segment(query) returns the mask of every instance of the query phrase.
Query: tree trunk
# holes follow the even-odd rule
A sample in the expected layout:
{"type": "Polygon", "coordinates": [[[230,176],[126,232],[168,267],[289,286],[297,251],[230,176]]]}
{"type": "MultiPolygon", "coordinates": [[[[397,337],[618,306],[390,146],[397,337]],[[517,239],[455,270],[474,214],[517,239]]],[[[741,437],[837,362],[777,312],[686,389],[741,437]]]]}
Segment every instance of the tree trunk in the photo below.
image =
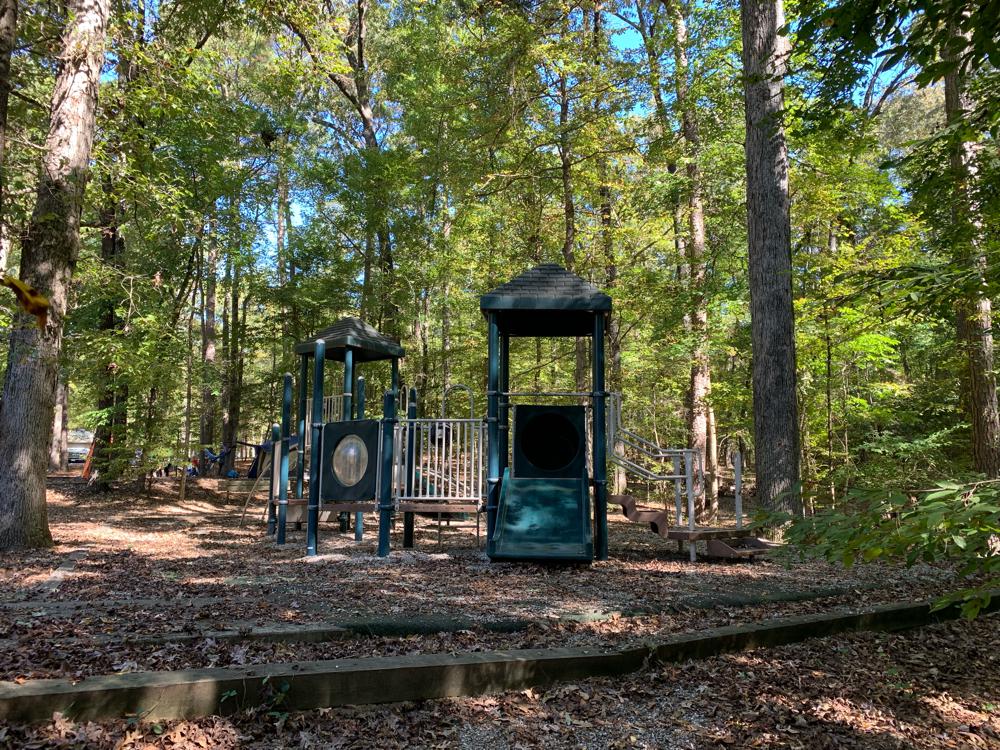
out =
{"type": "Polygon", "coordinates": [[[16,32],[18,12],[18,0],[0,0],[0,275],[5,271],[10,251],[10,233],[7,216],[6,177],[5,162],[9,96],[12,86],[10,78],[11,55],[16,42],[16,32]]]}
{"type": "Polygon", "coordinates": [[[787,65],[787,41],[778,33],[784,22],[781,0],[741,0],[746,130],[747,215],[751,322],[755,451],[758,498],[765,508],[801,514],[794,322],[792,291],[787,149],[783,131],[783,81],[787,65]]]}
{"type": "MultiPolygon", "coordinates": [[[[223,445],[235,446],[238,436],[241,406],[241,370],[242,366],[240,312],[240,268],[230,260],[231,268],[226,275],[231,276],[230,299],[228,306],[228,318],[223,334],[226,339],[226,377],[222,432],[223,445]]],[[[227,457],[223,467],[223,474],[234,468],[235,448],[227,457]]]]}
{"type": "Polygon", "coordinates": [[[49,461],[49,471],[65,471],[68,466],[68,389],[63,376],[58,379],[53,424],[53,432],[50,444],[49,461]]]}
{"type": "MultiPolygon", "coordinates": [[[[186,500],[188,470],[191,464],[191,439],[194,371],[193,354],[194,337],[193,332],[193,320],[197,297],[197,288],[191,292],[190,307],[187,322],[187,334],[186,341],[187,347],[185,387],[185,412],[182,445],[183,460],[181,462],[181,476],[178,496],[180,501],[186,500]]],[[[203,473],[204,466],[199,466],[199,470],[203,473]]]]}
{"type": "MultiPolygon", "coordinates": [[[[96,480],[93,486],[96,492],[107,492],[122,470],[121,457],[127,411],[127,387],[119,383],[118,366],[113,360],[105,363],[97,404],[97,409],[101,416],[95,431],[93,462],[96,480]]],[[[103,196],[99,216],[101,231],[100,257],[109,274],[113,275],[119,270],[124,248],[124,242],[119,230],[119,218],[122,208],[120,201],[115,196],[114,181],[110,172],[114,164],[107,164],[108,171],[102,183],[103,196]]],[[[102,301],[100,330],[110,337],[118,325],[116,310],[119,296],[117,284],[111,284],[105,292],[106,296],[102,301]]]]}
{"type": "Polygon", "coordinates": [[[700,167],[700,135],[696,107],[689,94],[688,35],[684,14],[678,0],[669,3],[674,32],[675,87],[686,154],[686,173],[688,180],[688,240],[687,244],[688,278],[691,294],[690,331],[692,343],[688,403],[688,444],[695,452],[704,473],[704,482],[699,474],[696,480],[696,492],[699,498],[698,514],[704,519],[717,504],[718,486],[717,453],[710,449],[710,422],[708,401],[711,387],[707,301],[705,293],[706,273],[705,255],[706,239],[703,203],[703,182],[700,167]]]}
{"type": "Polygon", "coordinates": [[[276,258],[278,277],[278,285],[280,304],[279,315],[281,323],[282,349],[282,359],[285,363],[290,357],[293,338],[290,329],[291,321],[285,300],[286,300],[289,264],[288,257],[289,205],[289,188],[287,170],[283,163],[279,161],[276,178],[276,258]]]}
{"type": "Polygon", "coordinates": [[[204,468],[203,475],[207,475],[207,450],[214,450],[216,431],[216,411],[218,407],[216,361],[216,302],[218,259],[218,243],[214,235],[209,241],[202,286],[203,292],[203,308],[201,318],[201,351],[202,357],[201,380],[201,411],[199,437],[204,468]]]}
{"type": "MultiPolygon", "coordinates": [[[[115,277],[121,273],[125,244],[120,228],[122,218],[126,213],[125,201],[119,196],[116,186],[127,157],[114,133],[115,128],[121,128],[127,118],[126,105],[131,86],[138,74],[138,66],[134,63],[132,50],[145,44],[145,7],[140,2],[134,22],[125,24],[129,35],[115,48],[117,84],[104,108],[112,130],[102,183],[102,199],[99,211],[101,235],[101,259],[108,276],[115,277]]],[[[106,362],[97,407],[102,416],[95,432],[94,464],[97,480],[93,487],[99,492],[107,491],[128,465],[127,421],[128,409],[128,382],[121,376],[118,364],[112,360],[106,362]]],[[[103,299],[100,330],[110,339],[121,324],[116,310],[122,301],[123,294],[118,284],[109,284],[103,299]]]]}
{"type": "Polygon", "coordinates": [[[62,52],[51,101],[50,123],[41,165],[36,202],[22,249],[20,277],[49,297],[50,306],[47,324],[40,332],[33,317],[19,312],[12,328],[0,419],[0,521],[0,551],[51,545],[47,520],[45,480],[54,411],[58,368],[69,287],[79,250],[79,225],[93,140],[100,73],[104,58],[105,31],[109,12],[108,0],[72,0],[67,3],[69,21],[62,40],[62,52]]]}
{"type": "MultiPolygon", "coordinates": [[[[956,324],[960,346],[964,351],[966,372],[962,382],[966,389],[963,400],[972,426],[972,456],[975,469],[991,478],[1000,477],[1000,424],[994,367],[991,300],[974,289],[965,292],[957,302],[956,324]]],[[[963,141],[953,144],[950,157],[952,188],[951,212],[954,253],[960,264],[982,279],[986,271],[987,261],[982,248],[980,209],[971,194],[972,182],[976,176],[976,144],[963,141]]],[[[957,68],[945,76],[945,108],[948,125],[955,126],[973,109],[973,102],[966,88],[966,74],[957,68]]],[[[979,287],[985,287],[985,279],[979,287]]]]}
{"type": "MultiPolygon", "coordinates": [[[[559,120],[558,150],[560,159],[563,195],[564,238],[562,252],[565,268],[572,272],[576,272],[575,251],[575,241],[576,229],[575,216],[576,212],[572,181],[572,149],[569,138],[569,116],[570,112],[568,84],[565,74],[561,74],[558,81],[559,91],[559,120]]],[[[581,392],[587,388],[587,355],[585,341],[579,337],[575,340],[574,359],[574,379],[576,391],[581,392]]]]}

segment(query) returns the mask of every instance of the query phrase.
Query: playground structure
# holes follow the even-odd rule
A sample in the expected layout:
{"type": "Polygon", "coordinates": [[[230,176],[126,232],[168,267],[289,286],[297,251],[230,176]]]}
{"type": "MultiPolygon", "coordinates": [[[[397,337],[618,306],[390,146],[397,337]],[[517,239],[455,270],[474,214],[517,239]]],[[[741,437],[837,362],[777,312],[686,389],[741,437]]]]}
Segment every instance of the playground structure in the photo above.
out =
{"type": "Polygon", "coordinates": [[[612,306],[612,299],[584,280],[553,263],[535,267],[480,298],[489,331],[486,417],[476,416],[473,392],[466,386],[453,386],[445,391],[440,418],[418,416],[416,390],[401,391],[398,360],[405,355],[401,346],[357,318],[344,318],[294,349],[301,356],[297,434],[290,432],[294,377],[285,375],[281,422],[272,427],[271,481],[267,519],[268,531],[279,545],[285,544],[287,525],[306,523],[306,555],[318,555],[320,521],[338,520],[341,532],[348,532],[353,514],[355,540],[363,540],[363,514],[378,514],[378,556],[388,556],[393,522],[402,515],[404,549],[414,545],[414,514],[430,515],[440,520],[475,515],[478,538],[480,514],[486,515],[486,552],[492,560],[586,562],[608,559],[607,468],[609,460],[642,481],[673,483],[674,510],[641,508],[632,496],[611,496],[629,520],[644,524],[664,538],[688,543],[691,561],[695,561],[697,541],[705,541],[708,554],[724,557],[753,557],[762,551],[742,522],[739,456],[736,462],[736,529],[702,527],[695,524],[696,488],[704,486],[697,452],[682,448],[662,448],[622,426],[622,395],[605,391],[604,327],[612,306]],[[578,392],[519,392],[510,390],[510,339],[531,336],[587,338],[591,339],[591,389],[578,392]],[[365,379],[356,375],[357,364],[384,360],[391,362],[390,388],[383,393],[381,419],[365,418],[365,379]],[[327,361],[343,362],[343,391],[337,395],[324,392],[327,361]],[[448,398],[463,391],[469,402],[468,417],[446,417],[448,398]],[[290,481],[290,455],[300,453],[293,485],[290,481]],[[307,397],[310,356],[313,360],[311,399],[307,397]]]}

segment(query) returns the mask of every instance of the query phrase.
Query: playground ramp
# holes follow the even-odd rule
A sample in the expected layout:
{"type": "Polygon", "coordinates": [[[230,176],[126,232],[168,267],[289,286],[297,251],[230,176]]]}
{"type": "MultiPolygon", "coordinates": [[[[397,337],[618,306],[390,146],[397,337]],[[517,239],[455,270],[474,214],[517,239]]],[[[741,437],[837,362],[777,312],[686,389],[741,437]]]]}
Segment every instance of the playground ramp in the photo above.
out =
{"type": "Polygon", "coordinates": [[[686,541],[690,546],[700,541],[704,541],[706,545],[705,556],[729,559],[752,559],[766,555],[776,545],[754,537],[752,530],[744,528],[689,526],[670,526],[670,514],[664,510],[658,510],[639,507],[634,497],[627,495],[610,495],[609,501],[620,506],[625,517],[631,522],[646,525],[654,533],[665,539],[675,540],[680,544],[686,541]]]}

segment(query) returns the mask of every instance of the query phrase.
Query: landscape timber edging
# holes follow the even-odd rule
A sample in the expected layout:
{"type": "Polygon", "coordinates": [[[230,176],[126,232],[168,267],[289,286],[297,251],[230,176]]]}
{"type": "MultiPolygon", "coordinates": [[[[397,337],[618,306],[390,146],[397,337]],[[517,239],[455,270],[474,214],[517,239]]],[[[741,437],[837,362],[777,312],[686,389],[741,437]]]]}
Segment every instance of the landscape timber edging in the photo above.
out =
{"type": "MultiPolygon", "coordinates": [[[[185,718],[227,713],[260,705],[280,706],[282,711],[480,695],[600,676],[618,675],[636,671],[651,662],[673,662],[795,642],[844,632],[862,630],[901,630],[959,617],[961,608],[956,604],[934,612],[929,602],[882,605],[853,612],[786,617],[757,624],[737,625],[667,637],[654,643],[619,650],[577,649],[535,649],[458,654],[429,654],[399,657],[378,657],[280,664],[105,675],[74,682],[64,679],[33,680],[18,684],[0,681],[0,720],[17,723],[47,721],[55,711],[75,720],[102,720],[134,716],[151,720],[185,718]]],[[[1000,590],[983,613],[1000,610],[1000,590]]]]}

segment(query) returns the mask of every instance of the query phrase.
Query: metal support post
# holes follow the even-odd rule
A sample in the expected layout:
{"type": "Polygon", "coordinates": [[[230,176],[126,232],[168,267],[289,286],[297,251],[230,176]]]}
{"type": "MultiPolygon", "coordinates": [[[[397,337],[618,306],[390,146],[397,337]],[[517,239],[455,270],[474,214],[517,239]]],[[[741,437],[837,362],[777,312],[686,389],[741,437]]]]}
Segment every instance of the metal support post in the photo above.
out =
{"type": "Polygon", "coordinates": [[[598,560],[608,560],[607,486],[605,401],[607,395],[605,391],[605,362],[604,349],[605,319],[603,315],[599,314],[594,317],[592,356],[593,420],[593,468],[595,529],[594,533],[595,555],[598,560]]]}
{"type": "Polygon", "coordinates": [[[396,391],[387,391],[383,397],[383,415],[381,437],[382,441],[380,483],[378,490],[379,494],[379,530],[378,557],[387,557],[390,552],[390,531],[392,511],[392,484],[394,429],[396,421],[396,391]]]}
{"type": "Polygon", "coordinates": [[[325,342],[321,339],[316,339],[314,350],[315,361],[314,366],[312,404],[310,475],[309,498],[307,509],[307,556],[314,556],[318,554],[318,531],[322,456],[321,447],[323,420],[323,386],[325,358],[325,342]]]}
{"type": "Polygon", "coordinates": [[[280,428],[276,422],[272,425],[271,436],[272,451],[271,460],[271,475],[269,484],[267,524],[267,535],[272,536],[276,534],[277,520],[278,482],[279,482],[280,428]]]}
{"type": "MultiPolygon", "coordinates": [[[[689,531],[694,532],[695,528],[695,496],[693,476],[693,467],[694,455],[693,451],[685,451],[685,476],[687,488],[688,508],[688,525],[689,531]]],[[[696,562],[696,543],[693,539],[689,539],[689,555],[691,563],[696,562]]]]}
{"type": "MultiPolygon", "coordinates": [[[[363,376],[359,376],[356,382],[356,396],[355,394],[357,419],[361,420],[365,419],[365,380],[363,376]]],[[[363,541],[363,524],[364,514],[358,511],[355,515],[355,524],[354,535],[355,541],[363,541]]]]}
{"type": "Polygon", "coordinates": [[[683,476],[682,462],[683,458],[681,453],[676,453],[673,457],[674,482],[675,498],[675,526],[682,526],[683,510],[683,503],[682,474],[683,476]]]}
{"type": "MultiPolygon", "coordinates": [[[[406,453],[407,457],[405,483],[407,497],[412,497],[415,466],[415,420],[417,416],[417,394],[415,388],[410,388],[407,409],[407,436],[406,453]]],[[[414,512],[406,511],[404,515],[403,547],[408,549],[414,547],[414,538],[415,516],[414,512]]]]}
{"type": "Polygon", "coordinates": [[[498,475],[502,477],[509,464],[509,447],[510,425],[509,415],[510,397],[505,395],[510,390],[509,383],[509,349],[510,337],[502,334],[500,341],[500,373],[499,420],[499,470],[498,475]]]}
{"type": "Polygon", "coordinates": [[[295,497],[300,500],[304,495],[304,484],[306,461],[306,445],[305,441],[307,425],[308,394],[308,359],[306,355],[302,355],[300,365],[297,433],[298,437],[298,466],[296,480],[295,497]]]}
{"type": "Polygon", "coordinates": [[[488,316],[488,374],[487,397],[487,433],[488,451],[487,474],[487,542],[493,539],[496,524],[500,493],[500,451],[499,428],[500,353],[499,332],[496,313],[490,312],[488,316]]]}
{"type": "Polygon", "coordinates": [[[281,421],[278,496],[278,522],[276,543],[283,546],[286,541],[286,532],[288,497],[291,416],[293,393],[293,376],[286,372],[284,376],[281,421]]]}

